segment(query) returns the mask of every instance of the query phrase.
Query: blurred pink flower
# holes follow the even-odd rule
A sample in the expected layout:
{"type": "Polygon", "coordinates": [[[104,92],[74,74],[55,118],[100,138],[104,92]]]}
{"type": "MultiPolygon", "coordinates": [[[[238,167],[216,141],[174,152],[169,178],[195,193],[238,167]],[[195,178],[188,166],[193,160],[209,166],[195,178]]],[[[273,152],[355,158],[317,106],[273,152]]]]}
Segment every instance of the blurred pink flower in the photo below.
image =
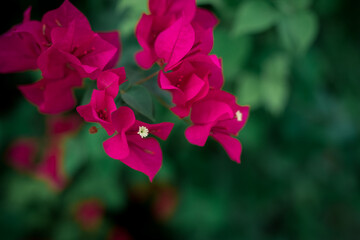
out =
{"type": "Polygon", "coordinates": [[[75,218],[76,220],[84,230],[89,231],[95,230],[101,223],[103,218],[104,212],[104,206],[102,202],[98,199],[95,198],[91,199],[84,200],[76,204],[75,209],[75,218]]]}

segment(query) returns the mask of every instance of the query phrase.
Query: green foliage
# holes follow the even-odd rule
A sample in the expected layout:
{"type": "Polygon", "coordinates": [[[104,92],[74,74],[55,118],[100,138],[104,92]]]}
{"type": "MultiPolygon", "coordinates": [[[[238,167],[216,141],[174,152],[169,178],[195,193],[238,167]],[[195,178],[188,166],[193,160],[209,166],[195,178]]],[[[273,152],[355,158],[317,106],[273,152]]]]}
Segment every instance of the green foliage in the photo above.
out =
{"type": "Polygon", "coordinates": [[[282,19],[278,27],[279,36],[284,46],[287,50],[296,54],[303,53],[308,50],[315,38],[317,34],[318,29],[318,25],[316,17],[312,12],[307,11],[303,11],[297,13],[293,15],[287,16],[282,19]]]}
{"type": "Polygon", "coordinates": [[[235,16],[233,32],[236,35],[240,35],[260,32],[266,30],[275,24],[279,17],[279,13],[277,11],[268,1],[262,0],[250,0],[252,1],[247,1],[240,5],[235,16]]]}

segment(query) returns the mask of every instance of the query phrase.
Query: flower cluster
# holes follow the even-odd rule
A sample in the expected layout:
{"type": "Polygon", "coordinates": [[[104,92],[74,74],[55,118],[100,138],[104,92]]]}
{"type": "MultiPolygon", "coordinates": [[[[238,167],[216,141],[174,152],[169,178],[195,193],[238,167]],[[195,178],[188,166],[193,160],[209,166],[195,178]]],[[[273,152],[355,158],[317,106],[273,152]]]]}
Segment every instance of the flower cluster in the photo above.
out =
{"type": "MultiPolygon", "coordinates": [[[[82,86],[83,77],[96,80],[97,88],[93,90],[90,102],[75,109],[86,122],[99,123],[110,137],[102,143],[107,155],[122,162],[131,168],[143,172],[152,180],[162,166],[162,152],[157,138],[166,140],[175,124],[167,122],[151,124],[137,120],[132,109],[127,106],[121,106],[115,101],[119,93],[120,85],[127,81],[124,67],[115,68],[120,54],[120,40],[118,32],[99,33],[93,32],[86,17],[67,0],[59,8],[46,13],[40,21],[30,20],[30,8],[25,11],[23,23],[17,25],[0,37],[0,73],[5,73],[36,69],[41,69],[42,79],[32,84],[19,87],[24,96],[38,107],[40,112],[50,114],[60,113],[75,107],[75,101],[72,88],[82,86]]],[[[156,62],[161,68],[158,77],[159,88],[171,92],[174,105],[170,110],[181,118],[190,117],[192,124],[185,132],[186,139],[192,144],[203,146],[210,135],[222,145],[232,160],[240,162],[241,144],[235,137],[248,119],[249,107],[238,105],[234,96],[222,90],[224,81],[222,71],[221,60],[215,55],[210,55],[213,45],[213,30],[218,21],[211,12],[196,7],[195,0],[149,0],[150,14],[143,14],[136,28],[136,36],[143,49],[135,55],[136,62],[143,68],[149,68],[156,62]]],[[[62,186],[63,182],[57,178],[58,168],[54,168],[60,156],[58,144],[53,144],[45,154],[44,166],[37,166],[37,172],[50,177],[55,181],[55,185],[62,186]]],[[[33,166],[29,161],[36,148],[30,144],[16,145],[12,158],[16,164],[27,167],[33,166]]],[[[52,128],[51,136],[60,134],[61,128],[52,128]]],[[[90,127],[90,133],[97,133],[97,127],[90,127]]]]}
{"type": "Polygon", "coordinates": [[[114,67],[119,57],[120,51],[120,40],[117,32],[101,33],[97,33],[93,32],[87,18],[67,0],[57,9],[47,12],[43,17],[41,21],[30,20],[30,14],[31,8],[27,9],[24,14],[24,19],[22,23],[15,26],[6,33],[0,36],[0,73],[7,73],[36,69],[40,69],[42,73],[42,79],[32,84],[20,86],[19,88],[26,98],[35,105],[39,107],[40,112],[50,114],[60,113],[73,108],[76,102],[71,88],[82,86],[82,79],[87,78],[96,79],[102,70],[114,67]]]}
{"type": "Polygon", "coordinates": [[[222,72],[221,61],[217,56],[209,54],[213,46],[213,30],[218,21],[211,12],[196,7],[195,0],[149,0],[150,15],[143,14],[136,28],[136,38],[143,49],[134,56],[138,64],[146,69],[157,63],[162,69],[158,76],[158,83],[161,89],[169,91],[172,95],[172,101],[176,105],[170,109],[181,118],[191,115],[192,125],[186,130],[185,135],[189,142],[203,147],[208,137],[212,137],[222,145],[232,160],[240,163],[241,143],[234,137],[241,130],[247,120],[250,107],[237,105],[235,97],[221,89],[224,82],[222,72]]]}

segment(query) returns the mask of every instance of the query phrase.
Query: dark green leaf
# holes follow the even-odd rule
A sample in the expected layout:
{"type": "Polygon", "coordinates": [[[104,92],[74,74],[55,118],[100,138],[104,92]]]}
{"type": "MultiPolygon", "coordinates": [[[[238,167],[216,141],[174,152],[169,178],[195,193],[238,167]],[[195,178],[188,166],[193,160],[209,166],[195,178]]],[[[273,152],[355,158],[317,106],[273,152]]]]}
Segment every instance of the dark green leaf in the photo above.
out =
{"type": "Polygon", "coordinates": [[[149,92],[144,86],[136,85],[121,94],[123,100],[131,107],[151,120],[154,121],[153,110],[153,105],[152,98],[149,92]]]}

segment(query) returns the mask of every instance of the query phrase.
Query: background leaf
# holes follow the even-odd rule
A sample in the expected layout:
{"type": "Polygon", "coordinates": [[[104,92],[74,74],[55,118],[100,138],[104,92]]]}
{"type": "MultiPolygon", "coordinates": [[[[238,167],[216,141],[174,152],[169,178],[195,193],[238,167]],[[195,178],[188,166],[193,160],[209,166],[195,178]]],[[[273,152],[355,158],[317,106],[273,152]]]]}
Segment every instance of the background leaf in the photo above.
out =
{"type": "Polygon", "coordinates": [[[317,35],[318,29],[318,24],[316,16],[312,12],[308,11],[303,11],[293,15],[287,16],[283,18],[278,26],[278,30],[280,39],[287,50],[295,53],[296,54],[304,53],[308,49],[315,39],[317,35]]]}
{"type": "Polygon", "coordinates": [[[237,11],[234,22],[233,33],[235,35],[240,35],[252,33],[256,33],[267,29],[274,25],[278,19],[279,15],[277,11],[268,1],[258,0],[253,0],[251,1],[247,1],[240,5],[237,11]]]}
{"type": "Polygon", "coordinates": [[[289,94],[289,86],[287,77],[289,73],[289,59],[284,55],[278,54],[280,55],[275,55],[265,61],[263,65],[261,77],[261,90],[264,103],[265,106],[272,114],[277,115],[281,113],[284,109],[286,105],[289,94]]]}
{"type": "Polygon", "coordinates": [[[126,103],[131,107],[151,120],[154,121],[153,109],[153,105],[152,98],[148,90],[143,86],[139,85],[135,85],[125,92],[121,93],[121,96],[125,103],[126,103]]]}

